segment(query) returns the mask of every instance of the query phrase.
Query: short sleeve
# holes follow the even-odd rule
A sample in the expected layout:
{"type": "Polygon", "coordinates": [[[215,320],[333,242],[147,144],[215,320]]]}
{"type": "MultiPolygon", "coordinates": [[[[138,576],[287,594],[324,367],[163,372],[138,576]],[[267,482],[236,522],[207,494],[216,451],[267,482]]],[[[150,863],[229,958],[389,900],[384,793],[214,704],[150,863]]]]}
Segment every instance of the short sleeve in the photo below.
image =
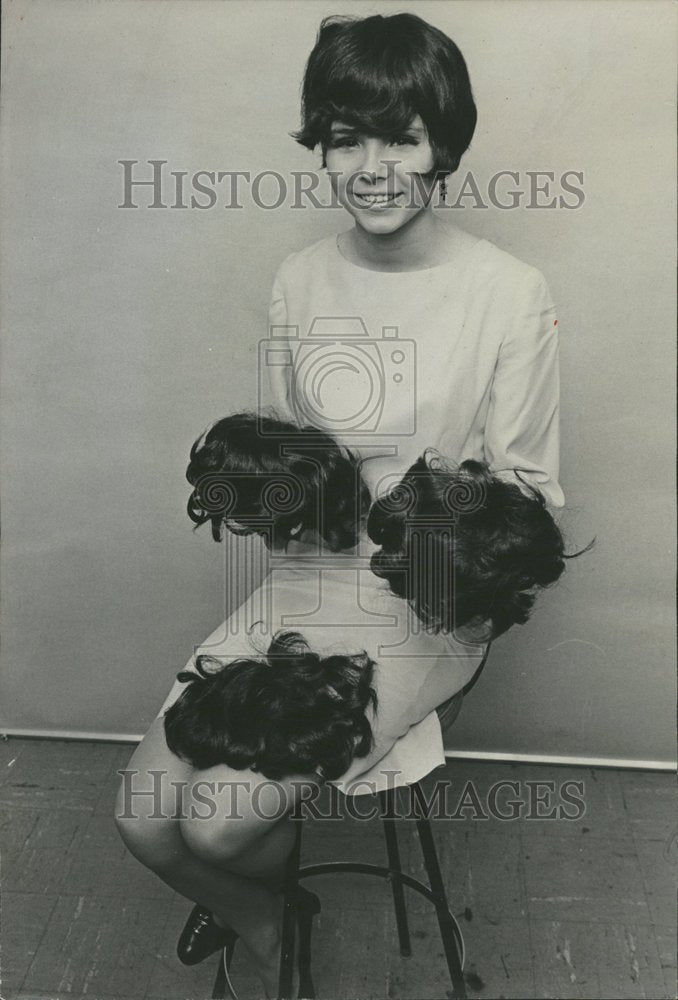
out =
{"type": "Polygon", "coordinates": [[[509,331],[501,346],[492,383],[484,443],[485,457],[493,471],[520,484],[520,479],[538,488],[553,507],[562,507],[564,499],[559,483],[559,350],[555,309],[543,275],[531,268],[517,288],[509,331]]]}

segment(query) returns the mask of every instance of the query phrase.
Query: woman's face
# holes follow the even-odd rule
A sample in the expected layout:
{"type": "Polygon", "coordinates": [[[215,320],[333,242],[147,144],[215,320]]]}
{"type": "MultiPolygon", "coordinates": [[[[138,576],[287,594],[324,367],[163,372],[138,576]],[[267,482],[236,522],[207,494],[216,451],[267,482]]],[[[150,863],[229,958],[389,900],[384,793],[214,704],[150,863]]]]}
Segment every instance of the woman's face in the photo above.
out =
{"type": "Polygon", "coordinates": [[[404,132],[386,139],[361,132],[359,128],[337,121],[332,124],[330,141],[326,151],[326,164],[333,190],[342,206],[350,213],[361,228],[373,234],[391,234],[408,224],[427,207],[436,182],[425,176],[433,170],[434,156],[422,118],[416,116],[404,132]]]}

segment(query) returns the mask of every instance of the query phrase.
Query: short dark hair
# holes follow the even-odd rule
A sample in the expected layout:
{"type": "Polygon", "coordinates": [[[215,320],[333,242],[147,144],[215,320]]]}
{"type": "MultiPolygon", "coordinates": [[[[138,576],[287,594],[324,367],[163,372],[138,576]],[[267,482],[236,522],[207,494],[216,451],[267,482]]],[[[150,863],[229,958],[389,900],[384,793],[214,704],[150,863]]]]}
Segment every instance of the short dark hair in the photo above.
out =
{"type": "Polygon", "coordinates": [[[322,20],[316,43],[307,62],[302,91],[302,128],[293,136],[304,146],[313,150],[319,143],[323,149],[323,166],[333,120],[340,120],[373,134],[385,137],[403,132],[417,114],[423,119],[434,154],[434,170],[437,176],[455,172],[474,135],[477,114],[466,64],[460,50],[448,36],[416,15],[403,13],[386,16],[375,15],[361,19],[332,15],[322,20]]]}
{"type": "Polygon", "coordinates": [[[373,504],[368,519],[368,535],[382,548],[371,556],[373,573],[387,580],[392,591],[410,603],[421,620],[434,631],[450,632],[464,625],[481,629],[483,641],[503,633],[515,624],[527,622],[538,590],[556,581],[564,570],[564,540],[539,490],[507,481],[491,473],[485,462],[465,461],[455,471],[445,467],[428,452],[409,469],[398,486],[373,504]]]}
{"type": "Polygon", "coordinates": [[[330,781],[345,774],[355,757],[365,757],[373,747],[372,729],[365,712],[370,706],[376,711],[377,697],[372,685],[374,663],[366,654],[321,656],[311,651],[304,637],[295,632],[277,633],[262,659],[242,659],[226,664],[202,655],[196,659],[197,673],[183,670],[177,678],[190,684],[163,716],[167,746],[176,755],[201,770],[223,763],[239,770],[249,768],[271,779],[316,773],[330,781]]]}
{"type": "Polygon", "coordinates": [[[296,526],[317,531],[332,551],[341,551],[357,544],[370,505],[370,494],[361,476],[358,461],[348,449],[340,447],[331,435],[312,427],[302,427],[266,414],[243,412],[220,419],[193,444],[186,476],[194,489],[188,501],[188,514],[197,526],[210,521],[214,540],[221,541],[224,522],[236,534],[261,533],[271,544],[284,545],[293,537],[292,531],[296,526]]]}

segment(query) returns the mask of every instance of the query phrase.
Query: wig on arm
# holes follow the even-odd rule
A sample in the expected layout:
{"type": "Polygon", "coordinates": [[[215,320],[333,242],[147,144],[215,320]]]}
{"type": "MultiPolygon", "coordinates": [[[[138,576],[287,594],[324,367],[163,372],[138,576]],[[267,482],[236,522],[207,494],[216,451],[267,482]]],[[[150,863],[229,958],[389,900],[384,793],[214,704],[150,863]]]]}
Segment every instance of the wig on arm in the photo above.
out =
{"type": "Polygon", "coordinates": [[[224,524],[234,534],[260,533],[269,544],[284,545],[306,529],[316,531],[333,552],[356,546],[369,509],[370,495],[361,475],[358,461],[349,450],[341,447],[330,434],[309,426],[299,426],[272,416],[244,411],[218,420],[192,446],[186,477],[194,488],[188,502],[188,514],[197,526],[210,521],[214,540],[221,541],[224,524]]]}
{"type": "Polygon", "coordinates": [[[322,657],[312,651],[299,633],[278,632],[263,659],[242,659],[226,664],[204,655],[196,658],[197,674],[186,670],[177,676],[189,684],[180,697],[165,713],[164,724],[167,745],[174,754],[201,770],[223,763],[239,770],[249,768],[271,779],[316,773],[328,780],[342,776],[356,757],[365,757],[373,747],[373,735],[367,711],[376,711],[377,699],[372,684],[374,664],[365,653],[322,657]]]}
{"type": "Polygon", "coordinates": [[[538,591],[557,581],[565,568],[564,540],[539,491],[524,484],[524,488],[492,473],[484,462],[465,461],[456,469],[448,469],[428,452],[411,467],[396,488],[373,504],[368,519],[368,536],[381,547],[372,557],[372,572],[387,580],[392,591],[409,602],[422,622],[433,630],[450,632],[462,626],[474,627],[481,641],[498,636],[516,624],[527,622],[538,591]]]}

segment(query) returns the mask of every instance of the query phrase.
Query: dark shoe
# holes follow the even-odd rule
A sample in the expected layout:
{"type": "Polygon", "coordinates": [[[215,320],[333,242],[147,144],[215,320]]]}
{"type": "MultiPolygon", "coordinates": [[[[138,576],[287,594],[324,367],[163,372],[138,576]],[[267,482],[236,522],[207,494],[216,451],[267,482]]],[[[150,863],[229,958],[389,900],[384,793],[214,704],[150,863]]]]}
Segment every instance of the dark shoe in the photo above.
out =
{"type": "Polygon", "coordinates": [[[221,927],[215,922],[211,913],[197,904],[192,911],[178,941],[177,948],[177,954],[180,961],[187,966],[196,965],[217,951],[225,949],[229,962],[238,937],[237,933],[230,927],[221,927]]]}

